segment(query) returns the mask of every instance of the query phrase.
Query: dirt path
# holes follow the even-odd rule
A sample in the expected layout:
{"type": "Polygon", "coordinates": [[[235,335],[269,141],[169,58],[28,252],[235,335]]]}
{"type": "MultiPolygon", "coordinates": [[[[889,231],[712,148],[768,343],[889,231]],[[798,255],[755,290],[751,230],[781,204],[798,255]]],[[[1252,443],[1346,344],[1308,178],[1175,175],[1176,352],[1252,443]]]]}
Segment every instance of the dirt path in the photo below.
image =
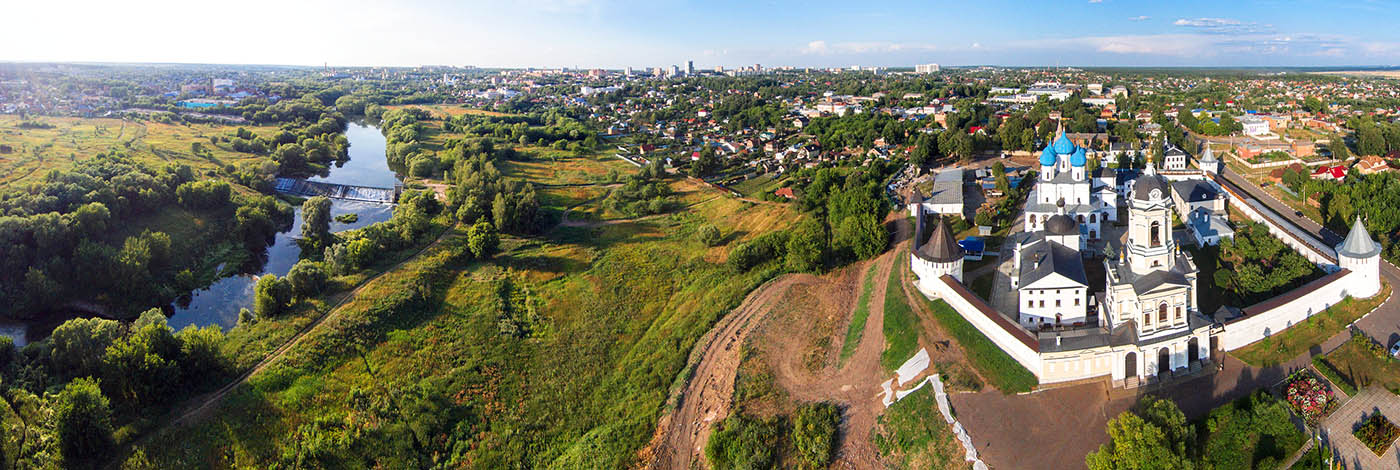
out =
{"type": "MultiPolygon", "coordinates": [[[[804,274],[782,276],[752,292],[737,309],[720,321],[707,337],[702,339],[695,371],[681,394],[678,407],[664,415],[658,425],[658,433],[641,456],[649,461],[648,470],[706,468],[702,452],[713,424],[728,416],[743,343],[746,338],[763,324],[766,316],[791,288],[800,285],[824,286],[834,281],[804,274]]],[[[859,345],[844,367],[837,368],[834,359],[818,377],[803,371],[800,354],[778,354],[782,359],[775,366],[775,380],[796,399],[804,401],[831,401],[843,405],[842,436],[833,468],[879,468],[878,455],[871,442],[870,433],[881,410],[879,383],[888,378],[879,361],[884,344],[883,321],[884,286],[911,230],[902,217],[892,217],[896,228],[895,247],[853,275],[847,275],[840,281],[857,284],[847,291],[857,294],[867,269],[877,269],[869,315],[859,345]]],[[[792,346],[776,345],[779,350],[793,351],[792,346]]],[[[844,322],[836,335],[845,338],[844,322]]]]}
{"type": "Polygon", "coordinates": [[[653,454],[647,469],[689,469],[693,467],[704,468],[703,449],[711,430],[711,424],[728,416],[743,340],[760,324],[762,319],[789,288],[798,284],[812,284],[817,282],[817,277],[806,274],[790,274],[776,278],[750,293],[739,307],[723,318],[702,341],[699,352],[701,358],[681,395],[678,407],[663,416],[658,425],[658,433],[644,452],[653,454]]]}
{"type": "Polygon", "coordinates": [[[403,265],[415,259],[447,239],[452,229],[448,228],[430,243],[411,256],[361,282],[355,289],[344,295],[322,315],[300,330],[280,346],[271,352],[253,367],[225,386],[198,399],[194,403],[187,406],[186,411],[160,429],[147,434],[142,440],[158,435],[163,429],[195,422],[206,414],[238,387],[246,382],[253,376],[281,358],[305,336],[327,320],[337,315],[341,307],[358,296],[360,292],[380,277],[396,270],[403,265]]]}

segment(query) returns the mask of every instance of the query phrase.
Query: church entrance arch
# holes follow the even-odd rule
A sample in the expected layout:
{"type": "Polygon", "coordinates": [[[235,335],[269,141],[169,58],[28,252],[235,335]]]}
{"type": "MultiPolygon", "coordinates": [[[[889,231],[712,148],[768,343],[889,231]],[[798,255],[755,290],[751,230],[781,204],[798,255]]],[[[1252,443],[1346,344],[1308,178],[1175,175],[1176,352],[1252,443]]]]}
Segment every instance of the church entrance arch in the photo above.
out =
{"type": "Polygon", "coordinates": [[[1158,364],[1157,371],[1159,376],[1169,373],[1171,369],[1170,362],[1170,354],[1167,348],[1164,347],[1158,350],[1158,364]]]}
{"type": "Polygon", "coordinates": [[[1135,352],[1129,352],[1125,355],[1124,362],[1124,377],[1126,378],[1137,377],[1137,356],[1135,352]]]}

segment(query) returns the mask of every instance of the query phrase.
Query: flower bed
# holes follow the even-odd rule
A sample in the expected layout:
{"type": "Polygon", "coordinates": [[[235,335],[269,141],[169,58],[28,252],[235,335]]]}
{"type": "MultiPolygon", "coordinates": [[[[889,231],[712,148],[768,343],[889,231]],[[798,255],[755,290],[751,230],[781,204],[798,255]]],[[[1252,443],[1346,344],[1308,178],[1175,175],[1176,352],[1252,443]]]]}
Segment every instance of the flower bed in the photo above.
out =
{"type": "Polygon", "coordinates": [[[1382,456],[1396,439],[1400,437],[1400,427],[1398,427],[1381,414],[1376,413],[1361,422],[1353,434],[1377,455],[1382,456]]]}
{"type": "Polygon", "coordinates": [[[1292,375],[1285,381],[1284,392],[1285,397],[1293,411],[1303,418],[1309,426],[1316,426],[1322,418],[1335,409],[1338,405],[1333,393],[1327,385],[1305,370],[1300,370],[1292,375]]]}

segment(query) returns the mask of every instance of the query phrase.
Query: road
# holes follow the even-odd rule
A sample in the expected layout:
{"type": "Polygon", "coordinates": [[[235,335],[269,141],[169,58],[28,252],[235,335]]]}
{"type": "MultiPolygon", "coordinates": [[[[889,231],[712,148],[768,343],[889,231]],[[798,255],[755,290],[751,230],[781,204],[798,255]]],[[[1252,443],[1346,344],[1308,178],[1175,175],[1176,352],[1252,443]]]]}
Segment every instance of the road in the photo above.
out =
{"type": "MultiPolygon", "coordinates": [[[[1222,170],[1221,175],[1236,191],[1246,194],[1260,202],[1273,211],[1275,216],[1288,221],[1308,235],[1330,246],[1336,246],[1344,240],[1344,235],[1336,234],[1312,219],[1299,215],[1295,210],[1227,167],[1222,170]]],[[[1400,339],[1400,302],[1393,298],[1380,306],[1375,312],[1357,322],[1357,326],[1368,335],[1388,346],[1400,339]]],[[[1400,285],[1400,268],[1384,260],[1381,264],[1381,277],[1394,288],[1400,285]]]]}

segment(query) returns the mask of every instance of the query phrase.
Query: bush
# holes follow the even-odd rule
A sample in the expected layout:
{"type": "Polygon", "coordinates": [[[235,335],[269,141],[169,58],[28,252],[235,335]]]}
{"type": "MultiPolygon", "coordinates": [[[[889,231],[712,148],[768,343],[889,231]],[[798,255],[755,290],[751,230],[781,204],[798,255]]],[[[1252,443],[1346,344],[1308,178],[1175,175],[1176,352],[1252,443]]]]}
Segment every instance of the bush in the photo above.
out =
{"type": "Polygon", "coordinates": [[[1383,456],[1393,442],[1400,437],[1400,429],[1378,412],[1365,419],[1355,431],[1354,435],[1378,456],[1383,456]]]}
{"type": "Polygon", "coordinates": [[[705,450],[706,457],[714,470],[757,470],[771,468],[776,460],[777,442],[782,431],[776,420],[762,421],[735,413],[724,420],[711,436],[705,450]]]}
{"type": "Polygon", "coordinates": [[[739,245],[732,250],[727,260],[727,264],[736,271],[745,272],[762,263],[769,260],[781,258],[785,255],[789,236],[786,232],[777,231],[764,234],[748,242],[739,245]]]}
{"type": "Polygon", "coordinates": [[[474,225],[469,228],[467,232],[467,240],[468,248],[474,257],[481,259],[488,259],[497,251],[499,243],[499,237],[494,226],[483,219],[477,221],[474,225]]]}
{"type": "Polygon", "coordinates": [[[706,246],[717,246],[722,239],[722,235],[719,229],[712,225],[706,224],[699,228],[696,235],[697,239],[706,246]]]}
{"type": "Polygon", "coordinates": [[[53,418],[59,453],[64,463],[63,468],[97,468],[99,463],[110,457],[109,452],[115,447],[112,436],[111,413],[109,401],[102,393],[97,380],[84,377],[70,382],[58,395],[53,406],[53,418]]]}
{"type": "Polygon", "coordinates": [[[329,277],[329,274],[323,263],[302,259],[296,263],[287,274],[286,279],[290,284],[292,292],[296,298],[305,298],[312,297],[320,293],[325,287],[329,277]]]}
{"type": "Polygon", "coordinates": [[[792,438],[799,463],[802,467],[809,469],[824,469],[830,463],[835,445],[835,439],[840,419],[840,413],[835,405],[828,403],[814,403],[799,408],[794,419],[792,438]]]}
{"type": "Polygon", "coordinates": [[[293,295],[291,284],[284,278],[279,278],[274,274],[268,274],[259,278],[255,286],[255,309],[257,314],[261,316],[274,316],[280,314],[291,302],[293,295]]]}

